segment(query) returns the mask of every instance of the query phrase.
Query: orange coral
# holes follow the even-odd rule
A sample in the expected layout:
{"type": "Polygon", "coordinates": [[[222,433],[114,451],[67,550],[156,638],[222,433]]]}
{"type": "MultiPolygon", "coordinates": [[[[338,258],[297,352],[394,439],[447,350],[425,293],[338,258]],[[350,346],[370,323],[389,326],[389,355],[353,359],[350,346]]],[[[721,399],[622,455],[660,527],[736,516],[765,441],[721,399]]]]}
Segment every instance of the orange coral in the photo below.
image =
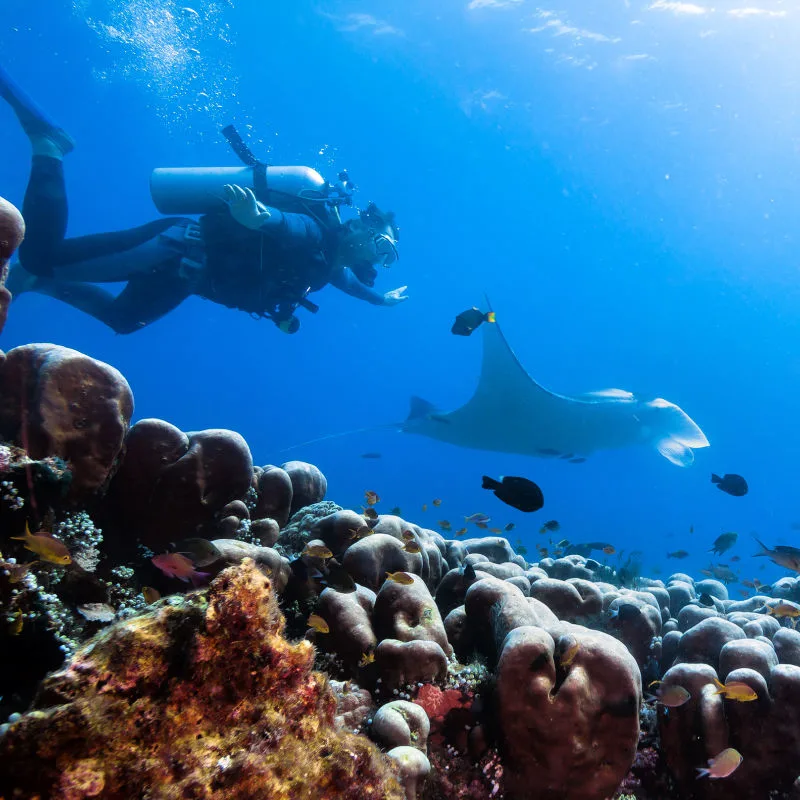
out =
{"type": "Polygon", "coordinates": [[[314,650],[306,640],[292,645],[282,637],[284,623],[268,580],[249,559],[219,574],[206,593],[192,593],[173,606],[165,602],[151,612],[111,626],[80,649],[67,667],[45,679],[36,706],[0,738],[0,795],[14,792],[63,800],[93,797],[108,800],[146,796],[158,800],[196,799],[269,800],[403,798],[385,757],[364,738],[334,730],[335,701],[324,676],[311,670],[314,650]]]}

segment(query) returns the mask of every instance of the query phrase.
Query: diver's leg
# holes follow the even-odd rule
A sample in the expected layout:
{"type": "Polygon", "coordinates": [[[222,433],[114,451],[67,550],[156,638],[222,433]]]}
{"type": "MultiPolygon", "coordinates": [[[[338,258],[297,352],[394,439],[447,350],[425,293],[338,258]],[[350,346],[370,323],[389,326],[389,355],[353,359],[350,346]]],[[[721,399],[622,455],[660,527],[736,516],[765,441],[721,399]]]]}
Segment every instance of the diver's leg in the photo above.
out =
{"type": "Polygon", "coordinates": [[[190,281],[174,272],[138,276],[132,278],[120,294],[116,296],[102,288],[88,283],[72,282],[46,278],[36,278],[34,284],[29,290],[60,300],[94,317],[120,334],[132,333],[159,319],[178,306],[193,292],[190,281]]]}
{"type": "Polygon", "coordinates": [[[62,128],[58,127],[38,105],[17,85],[6,71],[0,65],[0,95],[11,107],[32,144],[34,155],[45,155],[55,158],[62,158],[74,148],[74,141],[62,128]]]}

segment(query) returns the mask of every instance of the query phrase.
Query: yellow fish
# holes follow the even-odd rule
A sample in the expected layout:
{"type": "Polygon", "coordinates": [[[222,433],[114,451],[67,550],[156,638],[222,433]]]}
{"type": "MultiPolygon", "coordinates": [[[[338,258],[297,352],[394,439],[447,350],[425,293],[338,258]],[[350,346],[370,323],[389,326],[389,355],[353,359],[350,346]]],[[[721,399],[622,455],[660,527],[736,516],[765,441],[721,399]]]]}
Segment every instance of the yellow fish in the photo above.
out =
{"type": "Polygon", "coordinates": [[[403,550],[409,553],[414,554],[420,553],[422,549],[419,543],[415,541],[408,541],[403,548],[403,550]]]}
{"type": "Polygon", "coordinates": [[[452,524],[447,520],[442,520],[437,523],[439,527],[443,530],[447,531],[451,530],[452,526],[452,524]]]}
{"type": "Polygon", "coordinates": [[[161,597],[160,592],[154,588],[149,586],[143,586],[141,592],[142,590],[142,595],[145,601],[148,605],[152,604],[158,601],[161,597]]]}
{"type": "Polygon", "coordinates": [[[408,573],[401,571],[391,573],[386,571],[386,579],[401,585],[412,585],[414,581],[413,577],[408,573]]]}
{"type": "Polygon", "coordinates": [[[746,683],[739,681],[731,681],[725,684],[721,683],[716,677],[713,682],[717,687],[715,694],[721,694],[728,699],[743,702],[753,701],[758,699],[758,695],[756,691],[746,683]]]}
{"type": "Polygon", "coordinates": [[[326,634],[330,632],[329,626],[326,620],[317,614],[311,614],[306,621],[308,625],[319,633],[326,634]]]}
{"type": "Polygon", "coordinates": [[[459,537],[466,535],[467,531],[467,527],[459,529],[455,533],[455,535],[459,537]]]}
{"type": "Polygon", "coordinates": [[[380,498],[376,492],[372,491],[365,491],[365,496],[368,506],[373,506],[379,502],[380,498]]]}
{"type": "Polygon", "coordinates": [[[69,565],[72,560],[66,545],[60,540],[43,531],[32,535],[26,521],[24,537],[10,537],[13,539],[25,542],[25,548],[36,554],[44,561],[60,565],[69,565]]]}
{"type": "Polygon", "coordinates": [[[800,606],[787,602],[781,602],[768,608],[768,614],[780,618],[784,617],[795,618],[800,617],[800,606]]]}
{"type": "Polygon", "coordinates": [[[306,544],[301,554],[302,555],[316,558],[327,559],[334,557],[332,552],[326,545],[312,545],[306,544]]]}
{"type": "Polygon", "coordinates": [[[573,662],[577,655],[580,648],[580,644],[577,640],[573,640],[564,651],[561,657],[560,662],[561,666],[564,667],[568,666],[573,662]]]}
{"type": "Polygon", "coordinates": [[[363,653],[359,662],[359,667],[364,667],[375,662],[375,656],[373,651],[369,652],[363,653]]]}
{"type": "Polygon", "coordinates": [[[743,761],[743,757],[738,751],[733,748],[727,748],[715,757],[708,760],[708,768],[696,768],[699,773],[697,777],[722,778],[727,777],[733,773],[743,761]]]}

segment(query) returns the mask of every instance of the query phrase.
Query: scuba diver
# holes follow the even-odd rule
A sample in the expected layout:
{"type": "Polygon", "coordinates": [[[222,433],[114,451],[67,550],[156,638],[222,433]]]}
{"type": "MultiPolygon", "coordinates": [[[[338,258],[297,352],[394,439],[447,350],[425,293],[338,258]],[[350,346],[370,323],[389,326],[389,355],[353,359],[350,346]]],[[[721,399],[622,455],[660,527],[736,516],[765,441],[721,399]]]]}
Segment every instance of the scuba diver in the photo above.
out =
{"type": "Polygon", "coordinates": [[[269,167],[255,157],[231,125],[223,133],[245,166],[218,168],[156,169],[151,177],[151,193],[159,212],[171,215],[128,230],[66,238],[68,210],[62,159],[75,148],[70,136],[52,122],[0,67],[0,95],[11,107],[32,144],[31,171],[22,209],[28,232],[6,283],[13,296],[29,290],[61,300],[105,323],[118,333],[132,333],[160,319],[193,294],[274,322],[284,333],[296,333],[301,324],[294,312],[301,307],[314,313],[319,309],[307,296],[330,284],[349,295],[375,305],[394,306],[406,300],[406,286],[381,294],[373,290],[379,265],[389,267],[398,260],[398,230],[392,212],[383,212],[372,202],[355,218],[342,222],[339,205],[352,205],[353,185],[345,171],[333,187],[310,167],[269,167]],[[117,296],[94,284],[125,281],[125,286],[117,296]],[[184,215],[199,215],[199,221],[184,215]]]}

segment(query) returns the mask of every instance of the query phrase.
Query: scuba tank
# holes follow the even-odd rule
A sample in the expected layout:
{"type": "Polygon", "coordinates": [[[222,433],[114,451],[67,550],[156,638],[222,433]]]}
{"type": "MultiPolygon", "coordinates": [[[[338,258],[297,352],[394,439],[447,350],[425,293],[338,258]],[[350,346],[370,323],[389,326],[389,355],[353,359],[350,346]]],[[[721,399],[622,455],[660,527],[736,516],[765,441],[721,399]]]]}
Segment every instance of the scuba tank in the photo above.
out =
{"type": "MultiPolygon", "coordinates": [[[[151,196],[159,212],[165,215],[199,215],[224,210],[223,187],[227,184],[235,184],[252,189],[260,202],[283,211],[307,213],[322,203],[332,210],[339,222],[338,205],[351,205],[354,187],[345,171],[341,172],[335,185],[331,185],[314,169],[301,166],[269,166],[255,157],[232,124],[223,130],[223,134],[244,166],[234,167],[157,168],[152,173],[150,181],[151,196]]],[[[313,216],[320,216],[321,208],[313,216]]]]}

